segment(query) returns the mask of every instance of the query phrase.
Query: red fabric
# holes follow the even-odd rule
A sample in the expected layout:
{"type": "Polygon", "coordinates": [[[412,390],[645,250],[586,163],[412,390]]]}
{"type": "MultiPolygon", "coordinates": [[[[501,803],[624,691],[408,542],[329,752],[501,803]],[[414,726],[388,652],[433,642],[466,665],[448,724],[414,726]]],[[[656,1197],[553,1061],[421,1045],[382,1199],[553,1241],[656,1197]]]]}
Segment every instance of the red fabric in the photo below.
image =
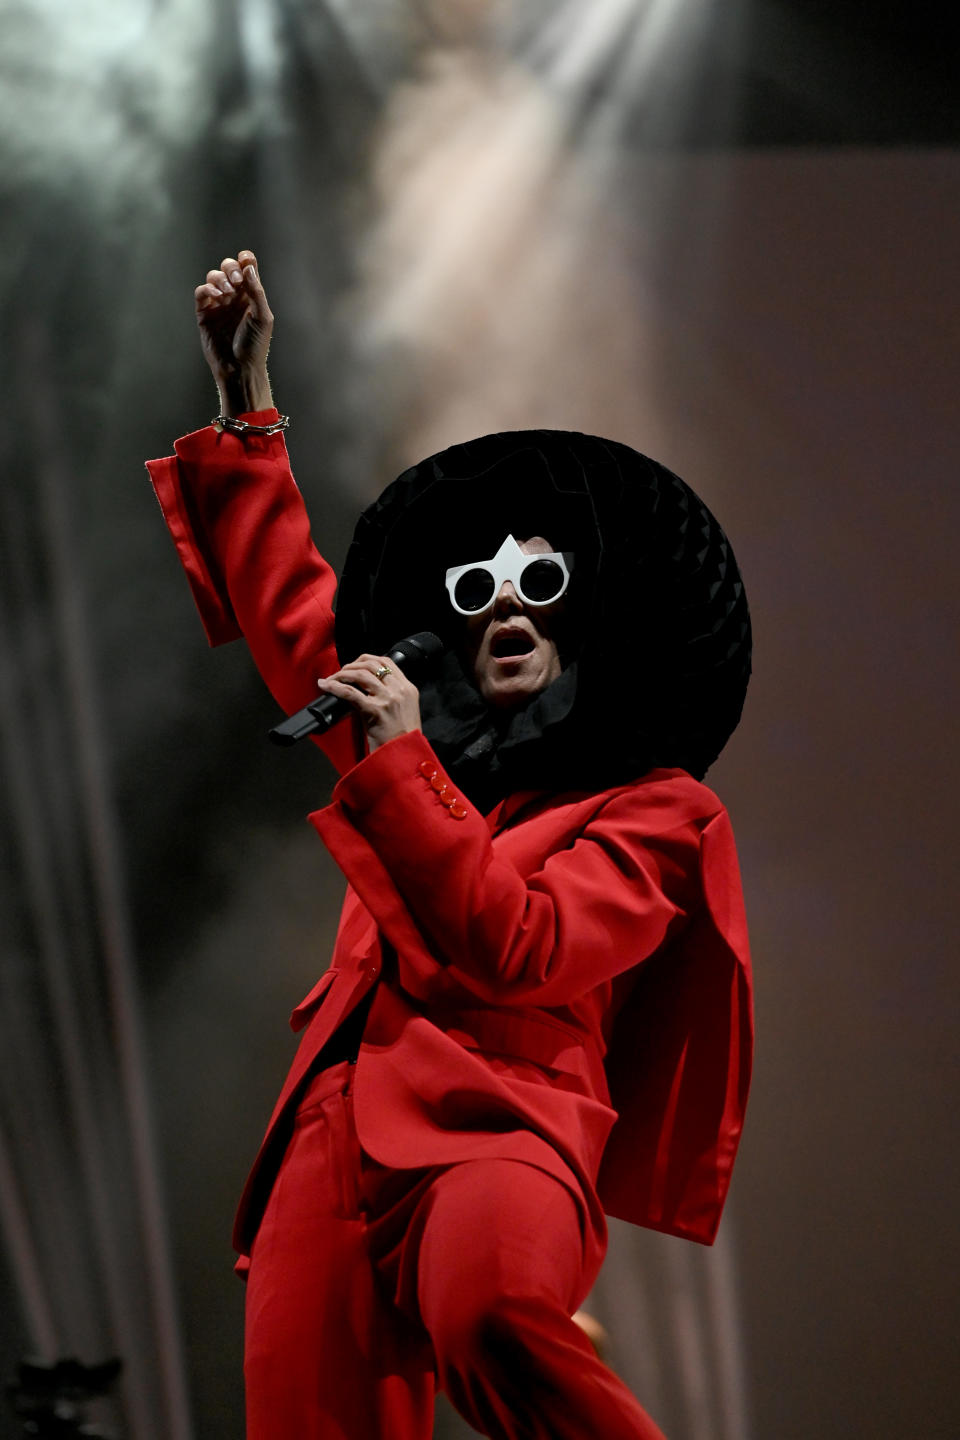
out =
{"type": "Polygon", "coordinates": [[[589,1288],[603,1258],[603,1238],[586,1225],[576,1193],[535,1167],[506,1160],[474,1160],[448,1168],[401,1171],[382,1168],[362,1154],[352,1121],[351,1067],[344,1063],[313,1077],[297,1108],[294,1128],[253,1247],[247,1294],[246,1364],[248,1440],[430,1440],[435,1380],[475,1429],[502,1440],[583,1440],[586,1435],[613,1440],[662,1440],[661,1433],[622,1384],[599,1360],[580,1329],[569,1317],[589,1288]]]}
{"type": "Polygon", "coordinates": [[[359,1209],[360,1153],[350,1116],[351,1098],[342,1093],[349,1066],[344,1064],[318,1078],[304,1099],[255,1243],[247,1281],[245,1355],[247,1438],[253,1440],[375,1440],[388,1435],[400,1440],[430,1440],[435,1382],[428,1342],[398,1312],[376,1277],[368,1251],[365,1218],[359,1209]]]}
{"type": "MultiPolygon", "coordinates": [[[[317,698],[316,679],[338,668],[333,632],[332,605],[337,577],[312,544],[308,518],[287,460],[282,433],[244,437],[208,426],[176,441],[174,456],[147,462],[147,468],[212,646],[244,636],[262,676],[282,708],[290,714],[317,698]]],[[[347,723],[325,735],[322,747],[341,771],[358,757],[355,735],[347,723]]],[[[270,423],[278,417],[275,409],[242,416],[253,423],[270,423]]]]}
{"type": "MultiPolygon", "coordinates": [[[[749,956],[735,851],[726,812],[711,791],[682,771],[655,771],[636,783],[600,794],[516,795],[485,821],[470,804],[458,820],[420,772],[440,767],[422,734],[403,735],[349,769],[356,753],[345,725],[325,742],[343,775],[331,806],[310,818],[350,881],[331,969],[292,1018],[305,1033],[239,1208],[235,1240],[248,1249],[280,1159],[299,1085],[338,1026],[378,980],[356,1071],[356,1121],[363,1148],[385,1166],[409,1168],[495,1158],[532,1163],[622,1218],[709,1243],[715,1234],[740,1133],[749,1080],[752,1039],[749,956]]],[[[285,709],[299,708],[315,693],[315,677],[333,668],[332,573],[315,551],[281,436],[251,441],[206,430],[177,442],[177,460],[150,462],[162,504],[203,615],[236,618],[267,681],[285,709]]]]}

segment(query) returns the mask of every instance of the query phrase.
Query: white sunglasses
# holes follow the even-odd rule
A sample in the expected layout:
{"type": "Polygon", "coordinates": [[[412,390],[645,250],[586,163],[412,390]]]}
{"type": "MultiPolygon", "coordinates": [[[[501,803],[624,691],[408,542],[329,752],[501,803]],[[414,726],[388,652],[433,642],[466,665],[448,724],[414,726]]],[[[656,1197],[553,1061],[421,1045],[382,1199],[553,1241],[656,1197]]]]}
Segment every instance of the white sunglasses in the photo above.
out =
{"type": "Polygon", "coordinates": [[[451,568],[446,571],[446,586],[452,607],[461,615],[470,616],[482,613],[492,605],[505,581],[510,580],[521,599],[530,606],[547,605],[559,599],[567,589],[573,564],[573,554],[568,552],[524,553],[512,535],[508,535],[492,559],[451,568]]]}

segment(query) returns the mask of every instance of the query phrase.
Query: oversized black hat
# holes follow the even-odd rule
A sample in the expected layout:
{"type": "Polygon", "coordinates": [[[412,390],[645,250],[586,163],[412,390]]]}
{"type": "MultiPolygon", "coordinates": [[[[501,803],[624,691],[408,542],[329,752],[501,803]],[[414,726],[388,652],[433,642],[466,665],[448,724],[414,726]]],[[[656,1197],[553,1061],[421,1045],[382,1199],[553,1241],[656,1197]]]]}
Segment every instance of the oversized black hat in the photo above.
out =
{"type": "Polygon", "coordinates": [[[337,648],[343,660],[365,651],[380,653],[399,638],[422,629],[437,631],[451,646],[437,674],[420,688],[424,731],[455,780],[482,809],[516,789],[595,789],[626,782],[657,766],[680,767],[701,779],[739,722],[751,667],[751,628],[744,586],[729,541],[709,509],[679,476],[621,443],[574,432],[533,430],[488,435],[447,449],[402,473],[361,516],[344,565],[337,603],[337,648]],[[544,535],[555,550],[573,551],[575,558],[566,606],[570,629],[561,640],[562,675],[518,709],[497,712],[486,704],[461,664],[456,650],[464,621],[449,605],[444,579],[447,567],[493,556],[506,535],[544,535]]]}

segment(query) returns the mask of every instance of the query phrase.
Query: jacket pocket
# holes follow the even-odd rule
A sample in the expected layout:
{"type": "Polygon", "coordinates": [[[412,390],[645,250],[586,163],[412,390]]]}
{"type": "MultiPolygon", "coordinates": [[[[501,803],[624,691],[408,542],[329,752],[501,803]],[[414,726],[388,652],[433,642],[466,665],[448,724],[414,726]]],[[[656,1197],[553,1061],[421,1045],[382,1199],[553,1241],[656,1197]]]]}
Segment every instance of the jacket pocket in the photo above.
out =
{"type": "Polygon", "coordinates": [[[289,1021],[291,1029],[296,1033],[304,1028],[322,1001],[339,972],[338,967],[329,967],[300,1003],[295,1007],[291,1013],[289,1021]]]}

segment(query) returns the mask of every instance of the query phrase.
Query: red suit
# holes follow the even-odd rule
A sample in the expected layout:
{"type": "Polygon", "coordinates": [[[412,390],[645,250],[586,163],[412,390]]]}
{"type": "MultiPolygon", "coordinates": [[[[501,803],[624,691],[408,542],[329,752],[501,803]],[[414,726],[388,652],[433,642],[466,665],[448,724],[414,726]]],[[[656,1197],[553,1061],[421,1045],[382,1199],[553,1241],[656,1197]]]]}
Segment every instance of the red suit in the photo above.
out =
{"type": "MultiPolygon", "coordinates": [[[[330,806],[309,817],[349,881],[332,964],[291,1017],[303,1037],[240,1204],[234,1241],[259,1267],[262,1217],[272,1253],[303,1227],[286,1264],[304,1255],[313,1220],[301,1185],[274,1181],[317,1141],[309,1119],[323,1116],[326,1167],[356,1174],[352,1210],[335,1186],[329,1214],[369,1229],[379,1275],[410,1322],[385,1345],[373,1419],[329,1405],[316,1436],[429,1435],[425,1394],[433,1365],[460,1409],[488,1434],[651,1436],[659,1433],[564,1319],[591,1284],[603,1252],[603,1213],[708,1243],[715,1235],[738,1141],[749,1082],[752,1030],[748,951],[734,843],[725,810],[713,793],[682,770],[660,770],[603,793],[512,794],[486,819],[458,794],[420,732],[403,735],[357,763],[353,733],[345,722],[324,743],[342,774],[330,806]],[[514,1366],[490,1360],[500,1352],[460,1292],[478,1290],[512,1235],[537,1233],[542,1224],[544,1253],[516,1261],[524,1276],[503,1299],[502,1331],[527,1369],[537,1414],[513,1421],[521,1395],[497,1407],[514,1366]],[[343,1021],[374,990],[355,1066],[324,1071],[321,1052],[343,1021]],[[510,1218],[504,1240],[488,1222],[487,1191],[510,1218]],[[564,1235],[577,1237],[577,1264],[563,1275],[564,1235]],[[464,1356],[481,1330],[487,1366],[464,1356]]],[[[337,668],[331,611],[336,577],[315,550],[281,436],[244,439],[207,428],[178,441],[175,455],[148,467],[212,644],[244,635],[265,680],[288,713],[316,697],[316,678],[337,668]]],[[[318,1260],[313,1290],[347,1286],[361,1291],[348,1233],[318,1260]]],[[[382,1297],[371,1291],[353,1328],[383,1325],[382,1297]]],[[[330,1327],[331,1315],[311,1312],[311,1324],[330,1327]]]]}

